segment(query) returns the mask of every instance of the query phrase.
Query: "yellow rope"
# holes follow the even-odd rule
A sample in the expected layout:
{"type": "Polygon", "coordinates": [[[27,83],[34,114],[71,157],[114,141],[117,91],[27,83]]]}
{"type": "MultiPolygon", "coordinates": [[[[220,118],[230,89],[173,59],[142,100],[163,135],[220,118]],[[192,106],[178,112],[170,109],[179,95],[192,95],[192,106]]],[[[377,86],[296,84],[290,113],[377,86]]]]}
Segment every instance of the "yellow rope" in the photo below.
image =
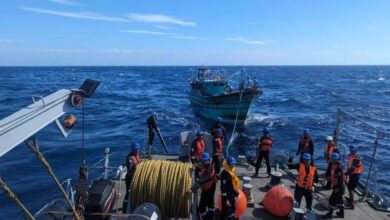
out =
{"type": "Polygon", "coordinates": [[[168,161],[154,160],[149,161],[144,161],[138,165],[133,177],[130,189],[131,207],[136,207],[146,202],[154,203],[160,210],[164,218],[188,218],[190,213],[191,183],[191,171],[192,165],[188,163],[184,163],[168,161]]]}

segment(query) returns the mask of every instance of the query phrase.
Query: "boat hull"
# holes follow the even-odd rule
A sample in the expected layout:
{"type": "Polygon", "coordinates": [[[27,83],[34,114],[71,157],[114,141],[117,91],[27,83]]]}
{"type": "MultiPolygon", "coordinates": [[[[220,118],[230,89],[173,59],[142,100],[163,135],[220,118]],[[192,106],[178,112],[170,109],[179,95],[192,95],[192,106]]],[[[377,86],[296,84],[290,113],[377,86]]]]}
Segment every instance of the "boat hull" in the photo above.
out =
{"type": "Polygon", "coordinates": [[[240,100],[240,92],[238,92],[216,96],[206,96],[196,92],[191,92],[189,97],[191,104],[198,115],[210,119],[214,120],[218,117],[222,117],[226,122],[230,121],[234,122],[237,116],[239,121],[245,121],[250,111],[250,109],[254,101],[261,95],[261,91],[257,90],[254,91],[246,88],[242,94],[241,101],[240,100]]]}

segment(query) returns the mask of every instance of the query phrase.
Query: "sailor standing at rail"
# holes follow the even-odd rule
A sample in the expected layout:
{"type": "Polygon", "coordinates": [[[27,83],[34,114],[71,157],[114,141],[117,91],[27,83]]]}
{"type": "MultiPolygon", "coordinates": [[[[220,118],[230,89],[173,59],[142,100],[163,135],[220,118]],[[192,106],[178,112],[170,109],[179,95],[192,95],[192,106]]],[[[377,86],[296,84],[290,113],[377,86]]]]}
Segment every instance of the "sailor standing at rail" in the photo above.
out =
{"type": "Polygon", "coordinates": [[[339,207],[340,211],[335,213],[337,216],[344,219],[343,193],[344,195],[345,187],[345,177],[344,173],[343,168],[340,162],[340,155],[337,153],[332,153],[331,157],[332,163],[331,167],[327,170],[327,173],[330,173],[331,183],[333,190],[331,195],[329,199],[329,211],[325,214],[324,218],[327,219],[332,219],[333,217],[333,212],[335,208],[339,207]]]}
{"type": "Polygon", "coordinates": [[[314,149],[314,145],[312,140],[307,129],[304,129],[302,134],[300,140],[298,147],[298,149],[296,153],[296,155],[299,155],[300,153],[300,162],[303,162],[302,157],[304,153],[309,153],[313,158],[314,149]]]}
{"type": "Polygon", "coordinates": [[[257,159],[256,164],[254,177],[258,176],[258,173],[262,162],[263,156],[264,158],[266,163],[267,169],[267,173],[269,177],[271,174],[271,169],[269,157],[269,154],[272,148],[273,141],[270,135],[269,134],[269,130],[266,126],[264,129],[263,127],[263,135],[260,139],[259,141],[259,145],[257,149],[257,159]]]}
{"type": "Polygon", "coordinates": [[[125,163],[126,164],[127,172],[125,178],[126,188],[126,192],[123,203],[123,212],[126,213],[128,204],[129,194],[130,185],[137,166],[141,161],[140,157],[139,156],[140,144],[136,143],[132,143],[131,146],[131,152],[127,155],[125,163]]]}
{"type": "Polygon", "coordinates": [[[354,191],[356,187],[359,182],[361,173],[363,172],[363,164],[361,159],[357,154],[357,146],[353,145],[349,146],[350,151],[350,155],[348,157],[348,166],[347,175],[349,176],[347,185],[349,193],[349,197],[347,200],[349,208],[354,209],[354,191]]]}
{"type": "Polygon", "coordinates": [[[192,142],[191,147],[191,154],[190,152],[191,158],[191,162],[195,167],[195,178],[199,177],[198,176],[199,170],[200,169],[199,167],[201,160],[201,156],[204,150],[205,146],[202,132],[198,131],[196,134],[197,138],[192,142]]]}
{"type": "Polygon", "coordinates": [[[220,177],[221,183],[220,187],[221,193],[222,199],[221,197],[222,203],[222,219],[232,220],[237,219],[239,219],[235,217],[235,211],[236,209],[235,205],[236,199],[239,195],[238,190],[240,187],[240,179],[236,176],[234,165],[238,163],[237,162],[234,157],[230,156],[227,160],[228,161],[224,161],[224,169],[221,173],[220,177]]]}
{"type": "Polygon", "coordinates": [[[221,163],[223,159],[223,148],[222,129],[218,128],[215,133],[214,132],[212,143],[213,151],[213,157],[212,157],[214,165],[215,172],[217,173],[217,176],[219,176],[221,167],[221,163]]]}
{"type": "MultiPolygon", "coordinates": [[[[328,164],[328,168],[326,169],[330,169],[331,164],[332,165],[331,161],[331,157],[332,153],[336,153],[340,154],[339,150],[338,149],[333,140],[333,137],[331,136],[327,136],[326,138],[327,142],[327,146],[325,147],[324,156],[324,157],[328,164]]],[[[325,185],[324,188],[329,190],[331,188],[331,184],[330,177],[331,176],[326,176],[327,180],[325,185]]],[[[330,173],[328,174],[330,175],[330,173]]]]}
{"type": "Polygon", "coordinates": [[[313,165],[311,155],[305,152],[302,157],[303,161],[297,164],[291,164],[292,158],[289,159],[288,164],[289,169],[298,169],[298,175],[296,183],[296,187],[294,193],[294,198],[297,202],[299,207],[303,196],[304,196],[306,202],[307,210],[312,211],[312,204],[313,198],[312,194],[314,190],[315,185],[318,181],[318,175],[316,167],[313,165]]]}
{"type": "Polygon", "coordinates": [[[222,121],[223,121],[222,117],[217,117],[217,123],[215,123],[211,129],[211,135],[214,136],[214,135],[217,131],[217,129],[221,129],[222,131],[222,139],[223,141],[226,137],[226,130],[224,126],[222,125],[222,121]]]}
{"type": "Polygon", "coordinates": [[[217,179],[215,171],[213,166],[210,162],[210,155],[207,151],[201,154],[201,160],[199,178],[195,185],[192,189],[192,191],[196,191],[196,189],[200,187],[202,191],[201,194],[199,206],[199,212],[203,220],[210,220],[214,219],[215,208],[214,203],[214,196],[216,188],[217,179]]]}

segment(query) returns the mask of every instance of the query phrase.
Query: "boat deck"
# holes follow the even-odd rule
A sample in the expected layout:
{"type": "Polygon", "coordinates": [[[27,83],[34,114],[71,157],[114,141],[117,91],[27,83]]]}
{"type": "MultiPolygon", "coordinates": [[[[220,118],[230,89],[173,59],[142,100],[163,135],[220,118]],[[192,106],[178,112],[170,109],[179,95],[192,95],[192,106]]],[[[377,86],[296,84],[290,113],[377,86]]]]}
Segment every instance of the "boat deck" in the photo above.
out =
{"type": "MultiPolygon", "coordinates": [[[[258,177],[253,178],[254,168],[250,166],[249,167],[243,166],[236,166],[236,172],[241,180],[241,186],[243,185],[242,180],[244,176],[248,176],[252,177],[251,183],[253,187],[251,192],[253,196],[253,204],[249,204],[244,214],[240,219],[283,220],[281,219],[289,219],[286,217],[278,217],[271,214],[260,204],[267,190],[267,186],[269,179],[267,176],[265,168],[261,168],[258,177]]],[[[366,220],[372,219],[373,220],[390,219],[389,213],[374,210],[367,202],[360,199],[361,200],[356,202],[354,210],[349,209],[345,209],[345,220],[355,220],[357,219],[366,220]]],[[[313,210],[314,214],[317,219],[322,219],[322,217],[327,211],[327,202],[332,190],[325,190],[318,186],[313,196],[313,210]]],[[[282,169],[278,171],[282,173],[282,181],[284,185],[290,189],[293,194],[295,187],[294,179],[290,175],[282,169]]],[[[118,210],[122,210],[122,203],[125,190],[125,186],[124,181],[121,181],[121,186],[119,190],[121,193],[121,198],[117,201],[121,201],[117,205],[118,210]]],[[[178,156],[154,155],[153,160],[176,160],[178,156]]],[[[220,187],[218,182],[217,185],[217,190],[215,194],[215,204],[217,204],[217,198],[220,194],[220,187]]],[[[301,207],[306,212],[305,204],[306,205],[304,197],[302,198],[301,207]]],[[[322,179],[324,175],[324,171],[319,170],[319,178],[322,179]]],[[[296,170],[291,170],[292,174],[296,175],[296,170]]],[[[335,211],[333,218],[337,219],[335,211]]],[[[119,185],[119,181],[117,181],[117,188],[119,185]]],[[[200,190],[198,193],[198,194],[200,198],[200,190]]]]}

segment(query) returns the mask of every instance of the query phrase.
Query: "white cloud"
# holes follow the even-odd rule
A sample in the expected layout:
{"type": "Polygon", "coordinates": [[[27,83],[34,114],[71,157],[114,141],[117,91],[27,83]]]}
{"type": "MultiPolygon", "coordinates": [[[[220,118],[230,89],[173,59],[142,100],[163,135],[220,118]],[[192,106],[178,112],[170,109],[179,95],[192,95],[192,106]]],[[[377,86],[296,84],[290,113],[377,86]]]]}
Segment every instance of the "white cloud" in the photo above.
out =
{"type": "Polygon", "coordinates": [[[228,38],[225,38],[225,40],[230,41],[235,41],[246,44],[259,45],[265,45],[275,42],[273,41],[254,40],[249,40],[242,37],[232,37],[228,38]]]}
{"type": "Polygon", "coordinates": [[[141,30],[119,30],[122,32],[137,34],[141,34],[156,35],[174,35],[174,33],[159,32],[155,31],[141,30]]]}
{"type": "Polygon", "coordinates": [[[154,27],[161,29],[168,30],[170,30],[174,28],[168,26],[162,25],[155,25],[154,27]]]}
{"type": "Polygon", "coordinates": [[[14,43],[15,41],[14,40],[4,39],[0,39],[0,43],[14,43]]]}
{"type": "Polygon", "coordinates": [[[60,4],[65,5],[78,5],[78,3],[72,1],[66,0],[48,0],[51,2],[60,4]]]}
{"type": "Polygon", "coordinates": [[[182,20],[177,18],[161,14],[144,14],[134,13],[131,13],[127,14],[128,18],[132,21],[139,22],[147,23],[166,24],[173,24],[183,26],[196,26],[196,23],[182,20]]]}
{"type": "Polygon", "coordinates": [[[128,20],[120,17],[113,17],[91,12],[69,12],[53,10],[44,9],[40,8],[24,7],[20,7],[21,10],[28,11],[38,13],[53,15],[58,16],[75,18],[80,19],[98,20],[102,21],[119,22],[129,22],[128,20]]]}
{"type": "Polygon", "coordinates": [[[173,37],[177,39],[192,40],[207,40],[207,38],[205,38],[194,36],[188,36],[178,35],[173,37]]]}

